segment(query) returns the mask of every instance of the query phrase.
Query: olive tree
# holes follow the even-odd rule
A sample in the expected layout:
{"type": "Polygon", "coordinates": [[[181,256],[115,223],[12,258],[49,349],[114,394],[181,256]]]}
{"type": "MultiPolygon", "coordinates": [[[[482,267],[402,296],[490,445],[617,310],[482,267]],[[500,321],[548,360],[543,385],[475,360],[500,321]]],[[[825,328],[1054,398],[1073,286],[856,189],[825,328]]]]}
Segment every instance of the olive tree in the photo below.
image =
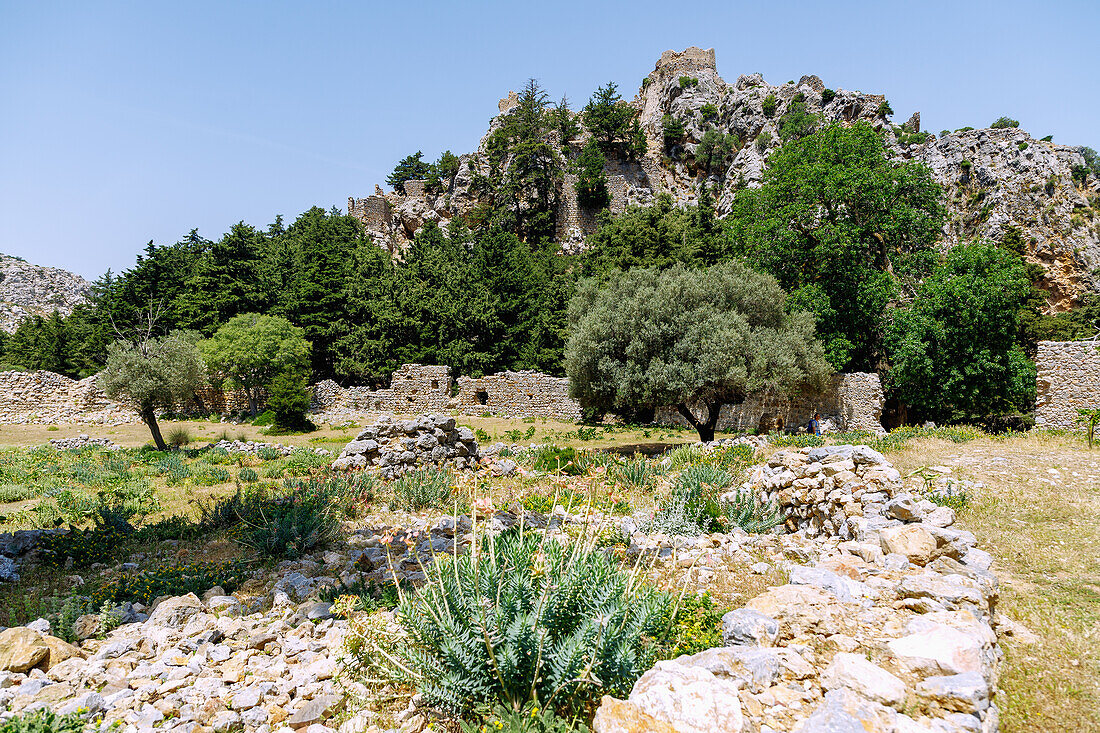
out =
{"type": "Polygon", "coordinates": [[[565,349],[565,365],[572,395],[586,408],[632,414],[672,405],[698,431],[701,441],[712,440],[722,404],[741,404],[749,395],[765,389],[783,392],[823,388],[830,371],[821,345],[814,336],[814,316],[804,311],[789,313],[785,311],[785,295],[773,277],[756,272],[737,262],[730,262],[697,271],[678,265],[662,272],[644,267],[613,273],[601,289],[594,280],[582,281],[569,307],[570,336],[565,349]],[[706,412],[701,418],[693,412],[696,405],[706,412]]]}
{"type": "Polygon", "coordinates": [[[204,380],[203,364],[195,342],[197,334],[191,332],[175,331],[164,337],[115,342],[110,344],[105,368],[98,377],[98,385],[110,398],[123,400],[133,406],[149,429],[158,450],[166,450],[166,445],[160,431],[156,415],[157,409],[171,409],[190,398],[204,380]]]}
{"type": "Polygon", "coordinates": [[[240,314],[221,326],[210,339],[200,342],[199,346],[212,378],[225,382],[231,387],[243,390],[247,398],[251,415],[256,416],[260,390],[267,387],[280,375],[308,373],[310,345],[305,339],[303,329],[294,326],[283,317],[253,314],[240,314]]]}

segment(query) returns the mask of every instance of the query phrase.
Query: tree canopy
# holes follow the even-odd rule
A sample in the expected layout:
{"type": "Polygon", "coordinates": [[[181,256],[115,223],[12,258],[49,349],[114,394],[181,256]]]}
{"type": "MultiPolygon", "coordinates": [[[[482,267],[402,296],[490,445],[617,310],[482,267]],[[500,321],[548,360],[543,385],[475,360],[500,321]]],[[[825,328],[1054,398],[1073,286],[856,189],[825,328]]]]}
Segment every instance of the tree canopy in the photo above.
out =
{"type": "Polygon", "coordinates": [[[564,353],[571,394],[586,408],[634,416],[672,405],[698,430],[701,440],[712,440],[722,404],[739,404],[750,394],[762,390],[790,392],[805,388],[822,389],[829,372],[820,343],[814,338],[813,316],[806,311],[787,312],[784,294],[775,279],[734,262],[694,271],[678,264],[663,272],[649,267],[613,273],[603,288],[594,280],[581,281],[569,307],[570,334],[564,353]],[[698,405],[706,411],[700,418],[693,410],[698,405]]]}
{"type": "Polygon", "coordinates": [[[110,398],[124,400],[134,408],[148,427],[158,450],[166,450],[166,445],[160,431],[156,415],[157,409],[171,409],[191,398],[204,379],[203,364],[195,342],[199,335],[192,332],[175,331],[161,338],[147,337],[132,341],[116,341],[109,346],[106,365],[98,379],[98,385],[110,398]]]}
{"type": "Polygon", "coordinates": [[[268,387],[277,376],[287,374],[308,375],[310,345],[304,338],[302,329],[294,326],[286,319],[281,317],[251,313],[236,316],[217,329],[212,337],[198,344],[212,379],[244,391],[247,397],[251,414],[256,416],[259,392],[263,388],[268,387]]]}

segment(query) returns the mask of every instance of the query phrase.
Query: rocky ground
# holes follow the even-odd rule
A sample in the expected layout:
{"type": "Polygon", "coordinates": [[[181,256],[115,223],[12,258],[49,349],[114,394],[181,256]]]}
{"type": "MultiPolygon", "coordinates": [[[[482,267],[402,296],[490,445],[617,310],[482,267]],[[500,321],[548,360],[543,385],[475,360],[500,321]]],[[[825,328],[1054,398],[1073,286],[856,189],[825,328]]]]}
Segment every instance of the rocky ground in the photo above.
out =
{"type": "Polygon", "coordinates": [[[90,284],[78,275],[61,269],[34,265],[20,258],[0,254],[0,329],[8,333],[13,333],[22,321],[34,315],[49,317],[55,310],[63,316],[69,315],[75,306],[85,301],[90,291],[90,284]]]}
{"type": "MultiPolygon", "coordinates": [[[[974,534],[952,528],[953,512],[928,501],[874,450],[847,449],[782,450],[748,476],[751,487],[775,492],[794,512],[799,533],[754,535],[739,531],[690,538],[644,533],[645,515],[618,517],[594,513],[499,511],[480,503],[481,516],[496,530],[522,520],[568,541],[571,527],[612,525],[630,539],[621,551],[628,562],[645,562],[655,578],[673,578],[693,589],[738,587],[744,594],[724,620],[724,647],[661,663],[639,681],[627,701],[605,700],[596,718],[596,731],[687,730],[785,730],[980,731],[996,730],[997,710],[992,705],[998,679],[997,582],[974,534]]],[[[409,697],[394,711],[363,708],[364,687],[340,669],[349,622],[332,616],[332,605],[318,598],[325,587],[398,577],[416,582],[433,553],[447,553],[470,542],[471,517],[410,516],[398,525],[372,525],[369,516],[335,548],[258,572],[230,597],[220,589],[116,610],[130,622],[97,639],[96,616],[81,618],[79,648],[51,638],[42,623],[0,632],[0,664],[6,671],[0,697],[10,713],[46,706],[63,711],[80,710],[123,729],[309,731],[382,729],[421,730],[432,717],[409,697]]]]}

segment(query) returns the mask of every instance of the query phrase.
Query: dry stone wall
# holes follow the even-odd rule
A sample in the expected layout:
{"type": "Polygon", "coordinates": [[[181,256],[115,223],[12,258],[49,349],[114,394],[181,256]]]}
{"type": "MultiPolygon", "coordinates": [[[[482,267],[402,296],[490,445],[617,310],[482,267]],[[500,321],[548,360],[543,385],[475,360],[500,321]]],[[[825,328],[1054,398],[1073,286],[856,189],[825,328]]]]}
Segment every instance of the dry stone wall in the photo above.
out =
{"type": "MultiPolygon", "coordinates": [[[[880,420],[884,403],[884,395],[878,375],[873,373],[836,374],[829,388],[821,395],[805,395],[794,397],[763,393],[751,396],[740,405],[722,405],[717,429],[724,432],[759,431],[791,431],[807,424],[815,412],[819,413],[838,430],[862,430],[877,433],[885,432],[880,420]]],[[[659,409],[655,417],[657,423],[687,425],[687,421],[672,407],[659,409]]],[[[703,412],[701,407],[697,413],[702,418],[703,412]]]]}
{"type": "Polygon", "coordinates": [[[1039,341],[1037,355],[1037,397],[1035,419],[1037,427],[1072,430],[1083,428],[1077,421],[1078,409],[1100,409],[1100,343],[1093,341],[1061,342],[1039,341]]]}
{"type": "Polygon", "coordinates": [[[33,372],[8,371],[0,373],[0,424],[15,424],[90,423],[109,424],[135,422],[139,419],[134,411],[119,403],[109,400],[97,386],[95,375],[79,381],[49,371],[42,370],[33,372]]]}
{"type": "Polygon", "coordinates": [[[458,381],[457,409],[466,414],[481,414],[485,412],[504,417],[543,417],[567,421],[578,421],[581,416],[581,405],[569,396],[569,381],[565,378],[559,378],[533,371],[509,371],[480,378],[460,377],[458,381]]]}

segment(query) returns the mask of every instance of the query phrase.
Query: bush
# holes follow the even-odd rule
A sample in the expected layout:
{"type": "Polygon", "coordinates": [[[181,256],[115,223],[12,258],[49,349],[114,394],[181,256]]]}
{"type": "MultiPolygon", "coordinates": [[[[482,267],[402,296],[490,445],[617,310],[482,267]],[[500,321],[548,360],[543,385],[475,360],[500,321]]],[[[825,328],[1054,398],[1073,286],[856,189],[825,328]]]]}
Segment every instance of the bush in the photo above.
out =
{"type": "Polygon", "coordinates": [[[533,702],[525,705],[518,711],[505,705],[497,705],[480,716],[481,723],[460,722],[462,733],[586,733],[590,730],[581,720],[560,718],[551,708],[541,708],[533,702]]]}
{"type": "Polygon", "coordinates": [[[610,195],[604,170],[606,160],[597,143],[595,138],[590,138],[579,155],[575,163],[574,168],[577,178],[575,186],[580,204],[591,209],[602,209],[610,203],[610,195]]]}
{"type": "Polygon", "coordinates": [[[310,395],[308,387],[308,370],[286,370],[276,375],[267,387],[267,407],[273,414],[273,425],[277,428],[293,430],[313,429],[313,425],[307,420],[305,414],[310,405],[310,395]]]}
{"type": "Polygon", "coordinates": [[[725,610],[717,607],[710,595],[705,592],[700,594],[686,594],[666,610],[663,634],[657,638],[658,657],[662,659],[673,659],[678,656],[694,654],[722,645],[721,620],[725,610]]]}
{"type": "Polygon", "coordinates": [[[680,76],[678,81],[681,89],[685,89],[699,86],[698,85],[698,78],[686,76],[680,76]]]}
{"type": "Polygon", "coordinates": [[[254,469],[247,467],[239,469],[237,476],[238,480],[245,483],[253,483],[259,480],[258,474],[254,469]]]}
{"type": "Polygon", "coordinates": [[[777,99],[774,93],[769,93],[762,102],[762,111],[765,116],[769,118],[773,117],[777,108],[777,99]]]}
{"type": "Polygon", "coordinates": [[[770,145],[772,140],[772,135],[767,129],[760,132],[755,141],[755,145],[759,153],[764,153],[770,145]]]}
{"type": "Polygon", "coordinates": [[[668,150],[682,141],[685,135],[685,129],[682,121],[678,118],[670,114],[665,114],[662,118],[662,136],[665,148],[668,150]]]}
{"type": "Polygon", "coordinates": [[[827,105],[835,98],[836,94],[835,90],[825,88],[822,93],[822,104],[827,105]]]}
{"type": "Polygon", "coordinates": [[[167,442],[170,447],[178,449],[185,445],[189,444],[193,441],[193,437],[189,430],[182,426],[178,426],[169,431],[167,438],[167,442]]]}
{"type": "Polygon", "coordinates": [[[879,117],[886,117],[895,113],[888,101],[884,100],[877,108],[876,113],[879,117]]]}
{"type": "Polygon", "coordinates": [[[627,486],[643,489],[652,488],[657,474],[652,463],[643,458],[638,458],[625,462],[615,467],[615,477],[621,483],[627,486]]]}
{"type": "Polygon", "coordinates": [[[1020,123],[1016,120],[1009,118],[1005,116],[1001,116],[994,121],[990,126],[991,129],[999,129],[1018,128],[1020,123]]]}
{"type": "Polygon", "coordinates": [[[786,516],[780,510],[778,504],[774,501],[764,504],[758,501],[754,493],[746,488],[737,492],[733,500],[725,509],[727,522],[732,526],[736,526],[750,533],[763,533],[781,524],[786,520],[786,516]]]}
{"type": "Polygon", "coordinates": [[[394,495],[389,508],[415,512],[430,509],[446,510],[453,507],[448,506],[454,494],[453,487],[454,477],[449,469],[424,468],[407,472],[390,484],[394,495]]]}
{"type": "Polygon", "coordinates": [[[72,714],[61,716],[50,710],[42,708],[28,713],[20,714],[3,721],[0,725],[0,733],[80,733],[86,729],[86,723],[80,715],[72,714]]]}
{"type": "Polygon", "coordinates": [[[701,118],[704,122],[716,120],[719,114],[719,109],[714,103],[705,103],[700,109],[701,118]]]}
{"type": "Polygon", "coordinates": [[[476,537],[470,552],[452,561],[433,563],[426,570],[428,578],[419,595],[405,595],[396,613],[409,636],[409,643],[399,650],[410,681],[416,684],[428,705],[456,713],[468,712],[479,703],[501,703],[520,710],[528,701],[572,715],[590,709],[605,693],[625,698],[637,678],[652,665],[655,655],[650,639],[659,629],[669,603],[668,597],[625,572],[605,553],[577,543],[567,547],[532,532],[509,530],[496,537],[476,537]]]}
{"type": "Polygon", "coordinates": [[[695,536],[719,527],[718,518],[723,516],[718,497],[735,482],[733,475],[715,466],[706,464],[697,464],[685,468],[677,479],[669,495],[660,504],[652,519],[646,523],[645,531],[677,535],[695,536]]]}
{"type": "Polygon", "coordinates": [[[533,470],[548,473],[554,473],[572,475],[581,475],[585,473],[588,466],[588,462],[583,454],[579,453],[572,447],[559,448],[552,446],[543,446],[534,455],[533,470]]]}
{"type": "Polygon", "coordinates": [[[328,484],[314,484],[288,492],[251,492],[245,495],[247,502],[241,505],[242,512],[240,518],[246,525],[241,534],[240,541],[263,556],[278,559],[294,559],[328,543],[335,538],[339,530],[339,521],[334,508],[334,493],[328,484]]]}

